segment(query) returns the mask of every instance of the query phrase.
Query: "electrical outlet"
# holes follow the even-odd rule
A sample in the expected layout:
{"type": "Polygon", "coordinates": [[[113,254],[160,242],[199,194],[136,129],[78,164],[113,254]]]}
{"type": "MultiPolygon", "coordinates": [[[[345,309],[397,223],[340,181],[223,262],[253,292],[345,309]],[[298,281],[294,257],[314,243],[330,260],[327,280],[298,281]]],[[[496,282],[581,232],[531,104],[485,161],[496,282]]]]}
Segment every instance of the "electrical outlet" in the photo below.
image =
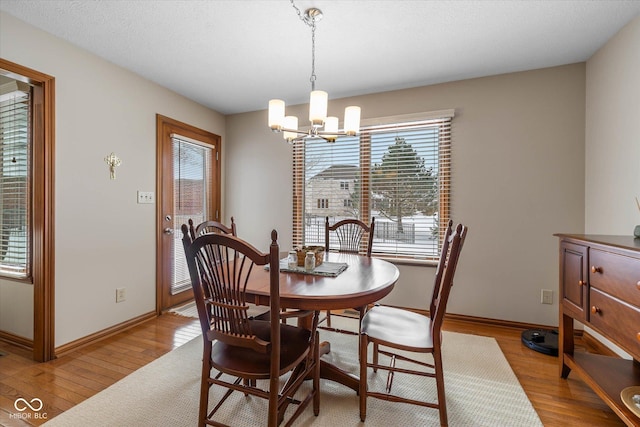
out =
{"type": "Polygon", "coordinates": [[[116,303],[124,302],[126,298],[126,293],[125,288],[117,288],[116,291],[116,303]]]}
{"type": "Polygon", "coordinates": [[[155,201],[155,197],[154,192],[137,191],[137,203],[140,204],[153,204],[155,201]]]}
{"type": "Polygon", "coordinates": [[[544,304],[553,304],[553,290],[546,289],[542,289],[541,292],[541,303],[544,304]]]}

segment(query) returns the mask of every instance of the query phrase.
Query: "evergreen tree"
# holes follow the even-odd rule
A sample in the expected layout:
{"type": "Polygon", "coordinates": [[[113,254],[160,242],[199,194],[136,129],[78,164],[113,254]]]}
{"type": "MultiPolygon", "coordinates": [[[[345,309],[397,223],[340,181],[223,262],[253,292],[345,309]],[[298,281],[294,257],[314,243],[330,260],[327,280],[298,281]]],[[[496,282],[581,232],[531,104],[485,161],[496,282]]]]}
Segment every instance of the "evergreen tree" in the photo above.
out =
{"type": "Polygon", "coordinates": [[[403,233],[402,216],[410,216],[420,212],[428,216],[434,214],[438,209],[437,186],[437,177],[433,175],[433,168],[426,168],[424,160],[402,137],[395,137],[395,143],[390,146],[384,155],[380,164],[375,164],[372,169],[372,191],[374,204],[373,208],[377,210],[385,217],[397,222],[398,235],[403,233]]]}

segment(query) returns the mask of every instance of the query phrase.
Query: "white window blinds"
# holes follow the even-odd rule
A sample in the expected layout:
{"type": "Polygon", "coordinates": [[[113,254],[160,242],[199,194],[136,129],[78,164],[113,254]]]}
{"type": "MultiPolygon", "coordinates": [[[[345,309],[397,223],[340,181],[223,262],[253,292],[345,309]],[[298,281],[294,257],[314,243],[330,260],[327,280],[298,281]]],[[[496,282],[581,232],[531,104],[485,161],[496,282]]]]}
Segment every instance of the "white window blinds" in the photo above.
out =
{"type": "Polygon", "coordinates": [[[0,88],[0,246],[0,274],[12,277],[25,278],[30,276],[30,243],[31,237],[30,228],[31,206],[30,95],[31,91],[29,85],[19,82],[13,82],[0,88]],[[13,86],[9,90],[6,86],[13,86]]]}
{"type": "Polygon", "coordinates": [[[449,196],[450,192],[451,113],[440,117],[396,123],[363,127],[359,136],[339,139],[334,143],[315,140],[307,140],[294,145],[293,187],[294,203],[294,245],[324,244],[324,219],[327,215],[332,223],[345,218],[357,218],[369,223],[372,216],[377,220],[373,240],[373,253],[384,257],[427,260],[435,260],[439,257],[440,239],[450,215],[449,196]]]}
{"type": "MultiPolygon", "coordinates": [[[[174,223],[178,227],[192,219],[195,225],[213,218],[210,211],[211,190],[210,179],[212,173],[213,147],[191,142],[185,137],[172,135],[173,151],[174,201],[173,206],[174,223]]],[[[172,296],[192,287],[182,245],[182,232],[178,228],[174,232],[174,246],[176,253],[174,257],[174,276],[172,281],[171,290],[172,296]]]]}

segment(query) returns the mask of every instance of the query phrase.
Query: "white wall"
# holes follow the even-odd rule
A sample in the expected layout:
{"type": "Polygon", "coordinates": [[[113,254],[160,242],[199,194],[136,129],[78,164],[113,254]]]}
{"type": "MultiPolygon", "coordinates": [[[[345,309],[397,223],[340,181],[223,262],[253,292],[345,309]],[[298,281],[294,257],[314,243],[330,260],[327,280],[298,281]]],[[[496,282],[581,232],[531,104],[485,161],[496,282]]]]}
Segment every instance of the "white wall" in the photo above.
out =
{"type": "MultiPolygon", "coordinates": [[[[633,197],[640,199],[640,16],[627,25],[586,62],[587,77],[586,127],[585,143],[586,151],[585,200],[585,234],[599,234],[632,235],[635,225],[640,225],[640,215],[633,197]]],[[[624,358],[632,357],[594,331],[588,330],[624,358]]]]}
{"type": "MultiPolygon", "coordinates": [[[[156,179],[156,113],[161,114],[220,135],[224,138],[225,118],[221,115],[20,21],[7,14],[0,13],[0,53],[5,59],[53,76],[56,80],[55,273],[55,345],[61,345],[155,310],[156,281],[155,204],[136,204],[136,190],[155,191],[156,179]],[[103,159],[113,151],[123,160],[115,180],[109,180],[109,170],[103,159]],[[116,287],[127,287],[126,302],[115,304],[116,287]]],[[[3,285],[0,306],[3,314],[21,298],[3,285]]],[[[30,322],[33,315],[26,309],[20,322],[30,322]]],[[[11,327],[3,322],[0,328],[11,327]]]]}
{"type": "MultiPolygon", "coordinates": [[[[330,109],[337,113],[347,105],[361,105],[363,119],[454,108],[456,113],[453,123],[453,186],[452,197],[453,219],[468,225],[470,229],[449,307],[451,313],[557,326],[558,247],[554,232],[582,232],[584,227],[584,131],[585,67],[585,63],[330,101],[330,109]],[[542,288],[555,290],[554,305],[540,305],[540,292],[542,288]]],[[[240,235],[266,251],[270,229],[275,228],[280,232],[280,244],[287,249],[291,244],[291,150],[279,135],[272,134],[266,124],[266,110],[230,116],[227,121],[227,213],[236,217],[240,235]]],[[[426,308],[433,280],[434,268],[400,265],[400,281],[385,302],[401,306],[426,308]]],[[[292,109],[286,113],[306,117],[305,105],[292,109]]]]}
{"type": "Polygon", "coordinates": [[[5,331],[17,336],[32,340],[33,338],[33,327],[34,323],[33,319],[34,307],[33,301],[34,295],[34,288],[31,284],[27,284],[23,282],[6,280],[0,280],[0,330],[5,331]]]}
{"type": "Polygon", "coordinates": [[[586,132],[585,221],[585,232],[592,234],[632,235],[634,226],[640,224],[640,213],[633,197],[640,199],[640,16],[627,25],[603,47],[587,61],[586,97],[586,132]]]}

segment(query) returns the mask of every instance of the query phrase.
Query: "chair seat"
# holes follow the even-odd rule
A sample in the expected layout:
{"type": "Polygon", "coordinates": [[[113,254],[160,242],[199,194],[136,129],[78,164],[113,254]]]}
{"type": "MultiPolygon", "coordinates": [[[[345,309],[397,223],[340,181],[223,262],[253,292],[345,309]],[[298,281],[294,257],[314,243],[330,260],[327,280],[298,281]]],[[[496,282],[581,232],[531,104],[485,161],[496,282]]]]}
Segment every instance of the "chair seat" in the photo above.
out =
{"type": "Polygon", "coordinates": [[[386,342],[396,348],[403,348],[415,351],[419,349],[426,352],[433,348],[433,341],[431,333],[431,319],[426,316],[406,310],[383,306],[375,306],[366,313],[363,318],[360,332],[369,336],[369,340],[384,345],[386,342]]]}
{"type": "MultiPolygon", "coordinates": [[[[214,341],[212,352],[212,366],[222,372],[235,376],[254,379],[268,379],[270,375],[270,358],[268,354],[262,354],[250,349],[232,346],[219,341],[214,341]]],[[[290,370],[304,358],[309,350],[310,331],[305,329],[281,323],[280,329],[281,337],[280,371],[285,372],[290,370]]],[[[252,320],[251,325],[253,333],[259,338],[265,341],[270,341],[270,321],[252,320]]]]}

